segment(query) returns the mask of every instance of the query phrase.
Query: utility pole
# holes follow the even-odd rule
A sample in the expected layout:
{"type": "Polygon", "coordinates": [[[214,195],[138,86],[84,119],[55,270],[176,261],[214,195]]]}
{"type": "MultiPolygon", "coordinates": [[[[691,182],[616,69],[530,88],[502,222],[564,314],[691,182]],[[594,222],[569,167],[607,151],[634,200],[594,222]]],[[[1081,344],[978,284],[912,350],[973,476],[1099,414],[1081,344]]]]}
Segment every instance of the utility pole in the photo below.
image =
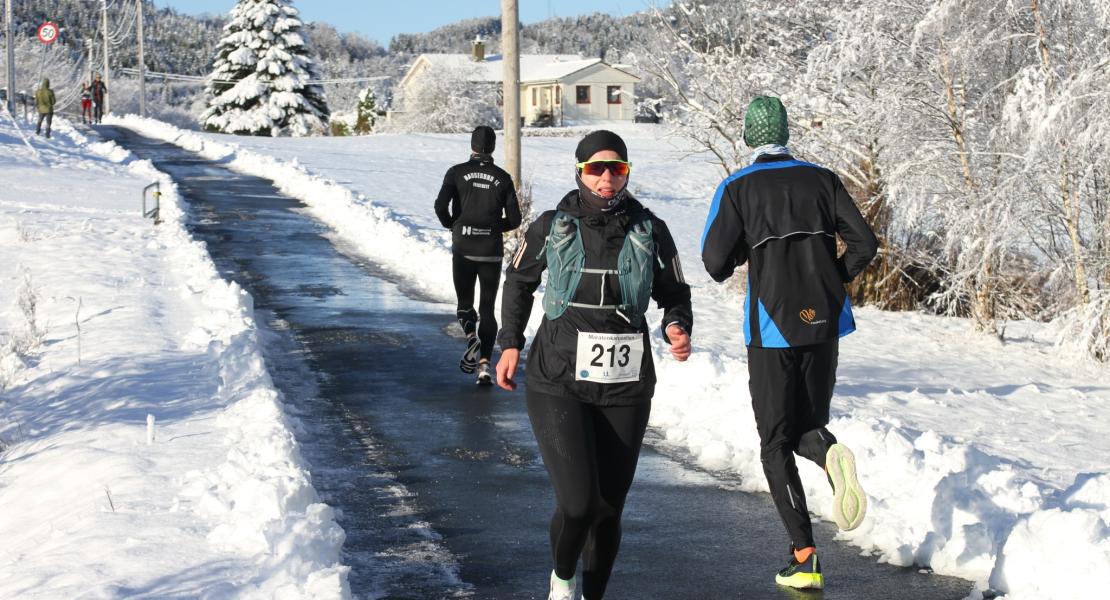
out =
{"type": "Polygon", "coordinates": [[[102,76],[102,80],[104,84],[105,92],[103,96],[103,103],[102,114],[108,115],[110,103],[108,98],[110,90],[109,83],[109,52],[110,48],[108,23],[107,0],[102,0],[102,18],[103,50],[104,54],[103,59],[104,66],[102,76]]]}
{"type": "Polygon", "coordinates": [[[519,37],[518,27],[519,19],[518,0],[502,0],[502,36],[503,82],[503,116],[505,136],[505,152],[507,172],[512,176],[515,188],[519,190],[521,183],[521,163],[520,82],[519,37]]]}
{"type": "Polygon", "coordinates": [[[137,4],[137,26],[138,48],[139,90],[139,113],[141,117],[146,117],[146,97],[145,74],[144,40],[143,27],[143,8],[144,0],[136,0],[137,4]]]}
{"type": "Polygon", "coordinates": [[[7,55],[7,104],[9,112],[14,116],[16,113],[16,82],[15,65],[14,42],[13,7],[13,0],[5,0],[6,55],[7,55]]]}

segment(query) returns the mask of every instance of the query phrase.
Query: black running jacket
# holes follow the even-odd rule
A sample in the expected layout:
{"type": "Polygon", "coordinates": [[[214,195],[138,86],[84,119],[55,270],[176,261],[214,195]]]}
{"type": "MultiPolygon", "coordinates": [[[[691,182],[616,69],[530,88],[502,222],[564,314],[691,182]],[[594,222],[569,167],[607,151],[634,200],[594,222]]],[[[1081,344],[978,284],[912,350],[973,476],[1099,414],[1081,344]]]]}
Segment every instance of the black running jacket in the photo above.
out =
{"type": "Polygon", "coordinates": [[[502,233],[515,229],[521,224],[521,214],[511,176],[493,163],[489,156],[473,155],[470,161],[453,166],[447,172],[435,203],[435,211],[442,225],[452,230],[452,248],[454,254],[475,258],[495,258],[503,256],[502,233]]]}

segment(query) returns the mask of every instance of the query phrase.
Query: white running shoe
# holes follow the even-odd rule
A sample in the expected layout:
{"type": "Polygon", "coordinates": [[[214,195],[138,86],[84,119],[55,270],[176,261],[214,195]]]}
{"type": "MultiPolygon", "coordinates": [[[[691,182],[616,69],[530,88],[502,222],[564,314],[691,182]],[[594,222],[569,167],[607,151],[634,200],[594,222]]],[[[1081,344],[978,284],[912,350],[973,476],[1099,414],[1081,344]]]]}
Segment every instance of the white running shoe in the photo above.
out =
{"type": "Polygon", "coordinates": [[[493,380],[489,361],[485,359],[478,363],[476,384],[480,386],[490,386],[493,384],[493,380]]]}
{"type": "Polygon", "coordinates": [[[576,600],[576,578],[572,576],[571,580],[563,580],[559,578],[553,570],[550,577],[550,590],[548,600],[576,600]]]}
{"type": "Polygon", "coordinates": [[[834,520],[841,530],[848,531],[857,528],[862,522],[865,516],[867,507],[867,498],[857,478],[855,458],[853,454],[844,444],[836,443],[829,448],[826,457],[826,470],[833,485],[834,495],[832,511],[834,520]]]}
{"type": "Polygon", "coordinates": [[[481,348],[481,344],[479,339],[476,335],[468,337],[467,343],[467,347],[460,361],[460,370],[466,373],[474,373],[477,366],[481,348]]]}

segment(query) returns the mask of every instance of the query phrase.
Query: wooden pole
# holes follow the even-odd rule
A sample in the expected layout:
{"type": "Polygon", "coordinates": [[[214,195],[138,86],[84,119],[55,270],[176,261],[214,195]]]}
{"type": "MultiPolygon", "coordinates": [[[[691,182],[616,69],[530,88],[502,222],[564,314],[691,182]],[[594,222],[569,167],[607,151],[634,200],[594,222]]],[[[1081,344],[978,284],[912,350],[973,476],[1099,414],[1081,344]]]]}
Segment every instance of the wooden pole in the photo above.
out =
{"type": "Polygon", "coordinates": [[[503,113],[505,140],[505,160],[507,172],[512,176],[515,187],[519,190],[521,183],[521,134],[519,36],[518,26],[519,20],[518,0],[502,0],[503,106],[503,113]]]}

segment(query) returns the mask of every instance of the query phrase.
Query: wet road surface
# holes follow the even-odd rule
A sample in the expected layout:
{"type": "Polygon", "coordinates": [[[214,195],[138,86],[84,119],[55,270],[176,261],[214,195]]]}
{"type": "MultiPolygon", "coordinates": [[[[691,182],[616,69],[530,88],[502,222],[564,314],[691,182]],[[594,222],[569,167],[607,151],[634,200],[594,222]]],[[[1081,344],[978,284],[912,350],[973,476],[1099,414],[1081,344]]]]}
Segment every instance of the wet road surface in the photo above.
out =
{"type": "MultiPolygon", "coordinates": [[[[452,335],[454,307],[416,297],[330,237],[329,229],[307,216],[301,203],[278,193],[271,181],[236,173],[177,146],[148,139],[120,127],[97,127],[103,137],[114,140],[173,177],[192,213],[191,232],[206,244],[223,277],[238,282],[253,296],[260,326],[266,329],[266,359],[292,413],[304,426],[297,434],[322,498],[337,509],[347,538],[343,556],[354,593],[360,597],[407,599],[461,598],[544,599],[550,566],[547,526],[554,500],[530,430],[522,393],[476,387],[456,366],[464,343],[452,335]]],[[[963,599],[971,589],[970,582],[879,564],[853,547],[831,542],[836,529],[827,523],[814,523],[827,583],[825,591],[802,592],[776,587],[772,575],[788,560],[785,533],[768,495],[737,492],[736,482],[685,464],[682,454],[648,442],[626,507],[622,548],[606,597],[617,599],[819,598],[836,599],[963,599]]]]}

